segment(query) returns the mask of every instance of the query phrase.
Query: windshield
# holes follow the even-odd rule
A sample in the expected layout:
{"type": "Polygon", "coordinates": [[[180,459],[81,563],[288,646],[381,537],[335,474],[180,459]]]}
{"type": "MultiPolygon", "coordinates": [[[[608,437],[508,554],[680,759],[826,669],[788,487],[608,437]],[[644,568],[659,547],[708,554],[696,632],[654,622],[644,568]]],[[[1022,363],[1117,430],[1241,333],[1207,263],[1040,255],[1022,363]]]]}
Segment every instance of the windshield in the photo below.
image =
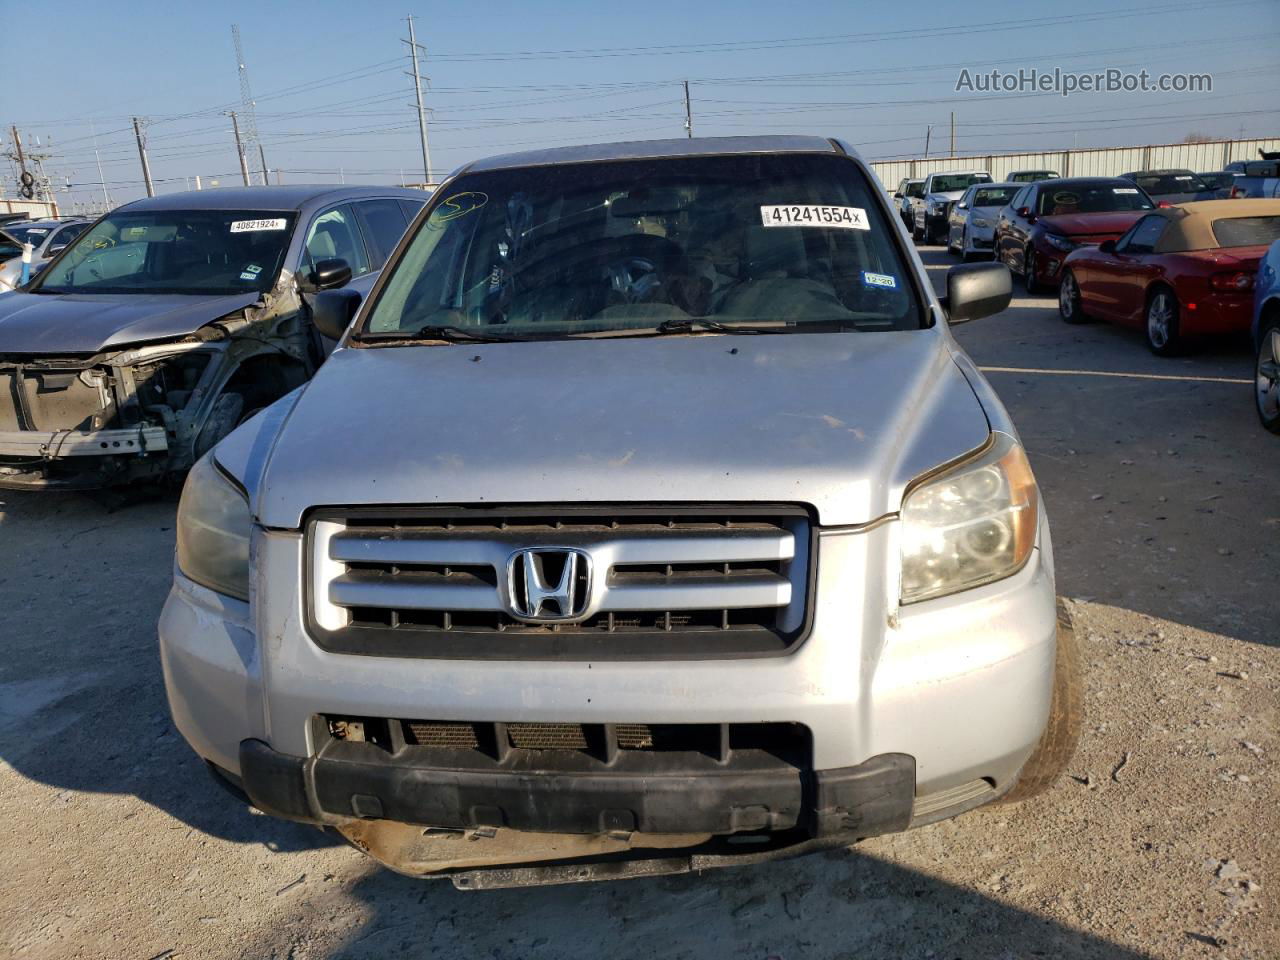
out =
{"type": "Polygon", "coordinates": [[[993,187],[991,188],[982,188],[975,191],[971,206],[977,207],[994,207],[1003,206],[1009,203],[1013,195],[1018,191],[1018,187],[993,187]]]}
{"type": "Polygon", "coordinates": [[[991,182],[990,176],[983,173],[976,174],[961,174],[938,176],[932,178],[930,189],[930,193],[942,193],[963,191],[975,183],[986,183],[991,182]]]}
{"type": "Polygon", "coordinates": [[[1259,245],[1269,245],[1280,238],[1280,216],[1258,216],[1217,219],[1213,221],[1212,227],[1215,238],[1222,247],[1237,247],[1259,245]]]}
{"type": "Polygon", "coordinates": [[[29,243],[38,248],[47,238],[53,228],[48,226],[11,226],[4,229],[9,234],[21,244],[29,243]]]}
{"type": "Polygon", "coordinates": [[[1211,189],[1218,189],[1231,188],[1235,183],[1235,174],[1228,172],[1221,172],[1219,173],[1204,173],[1196,175],[1211,189]]]}
{"type": "Polygon", "coordinates": [[[1037,201],[1037,215],[1046,216],[1153,209],[1154,205],[1140,189],[1122,180],[1116,181],[1103,181],[1070,183],[1048,189],[1041,189],[1037,201]]]}
{"type": "Polygon", "coordinates": [[[161,293],[203,295],[266,292],[274,283],[287,249],[294,218],[292,213],[244,210],[171,210],[131,212],[124,210],[111,214],[80,235],[61,259],[40,275],[33,293],[161,293]]]}
{"type": "Polygon", "coordinates": [[[1210,188],[1197,176],[1189,172],[1176,172],[1165,174],[1138,174],[1133,178],[1137,185],[1150,195],[1163,195],[1206,191],[1210,188]]]}
{"type": "Polygon", "coordinates": [[[916,180],[908,183],[905,193],[906,197],[919,197],[923,196],[923,180],[916,180]]]}
{"type": "Polygon", "coordinates": [[[1023,183],[1037,182],[1044,180],[1057,178],[1057,174],[1055,171],[1043,170],[1041,171],[1021,171],[1013,173],[1009,178],[1010,182],[1023,183]]]}
{"type": "Polygon", "coordinates": [[[494,337],[549,337],[653,329],[660,324],[763,325],[782,331],[823,324],[841,329],[899,330],[920,328],[924,315],[894,235],[875,203],[873,184],[846,158],[797,154],[683,158],[574,164],[497,171],[464,176],[449,186],[398,262],[356,339],[413,335],[430,326],[494,337]]]}

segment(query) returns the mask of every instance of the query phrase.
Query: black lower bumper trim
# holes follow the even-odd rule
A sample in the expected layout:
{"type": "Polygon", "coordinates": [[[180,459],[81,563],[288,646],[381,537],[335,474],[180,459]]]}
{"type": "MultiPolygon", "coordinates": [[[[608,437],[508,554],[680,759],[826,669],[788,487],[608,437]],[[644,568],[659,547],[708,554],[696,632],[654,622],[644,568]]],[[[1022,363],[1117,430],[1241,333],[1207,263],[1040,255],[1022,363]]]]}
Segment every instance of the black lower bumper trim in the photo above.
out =
{"type": "Polygon", "coordinates": [[[726,834],[801,829],[813,837],[842,836],[869,837],[905,829],[910,822],[915,784],[914,758],[903,754],[882,754],[854,767],[806,772],[779,760],[718,769],[584,773],[447,769],[418,765],[369,745],[365,751],[344,750],[341,755],[301,758],[279,753],[260,740],[245,740],[240,749],[241,779],[254,805],[275,817],[326,824],[364,817],[451,828],[498,827],[555,833],[592,834],[610,832],[726,834]]]}

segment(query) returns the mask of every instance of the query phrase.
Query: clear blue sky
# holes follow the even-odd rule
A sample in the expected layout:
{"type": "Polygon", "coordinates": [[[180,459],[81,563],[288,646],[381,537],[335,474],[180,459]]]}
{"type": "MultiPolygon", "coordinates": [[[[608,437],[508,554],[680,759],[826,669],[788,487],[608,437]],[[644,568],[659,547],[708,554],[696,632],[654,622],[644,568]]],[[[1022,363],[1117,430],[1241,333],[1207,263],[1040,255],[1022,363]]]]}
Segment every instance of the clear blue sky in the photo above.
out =
{"type": "MultiPolygon", "coordinates": [[[[1280,135],[1280,1],[1078,0],[1069,4],[998,0],[978,4],[747,0],[667,0],[453,3],[266,0],[212,4],[133,2],[126,5],[70,1],[31,10],[31,31],[18,34],[20,4],[3,4],[7,54],[0,63],[4,126],[19,124],[27,148],[51,154],[46,170],[72,181],[71,201],[101,196],[91,134],[95,130],[105,178],[116,203],[142,195],[141,174],[128,117],[145,116],[152,172],[160,192],[184,189],[195,175],[232,184],[240,179],[226,110],[240,108],[231,26],[240,26],[268,166],[290,182],[394,182],[421,179],[421,159],[404,43],[406,13],[414,13],[426,52],[432,168],[440,174],[485,153],[567,143],[683,135],[683,78],[691,81],[695,133],[810,132],[845,137],[871,159],[921,155],[927,126],[934,124],[932,152],[946,151],[950,111],[956,112],[958,153],[1169,142],[1194,131],[1217,137],[1280,135]],[[960,64],[975,71],[1024,68],[1212,73],[1213,93],[1026,95],[956,93],[960,64]]],[[[16,192],[5,161],[6,196],[16,192]]]]}

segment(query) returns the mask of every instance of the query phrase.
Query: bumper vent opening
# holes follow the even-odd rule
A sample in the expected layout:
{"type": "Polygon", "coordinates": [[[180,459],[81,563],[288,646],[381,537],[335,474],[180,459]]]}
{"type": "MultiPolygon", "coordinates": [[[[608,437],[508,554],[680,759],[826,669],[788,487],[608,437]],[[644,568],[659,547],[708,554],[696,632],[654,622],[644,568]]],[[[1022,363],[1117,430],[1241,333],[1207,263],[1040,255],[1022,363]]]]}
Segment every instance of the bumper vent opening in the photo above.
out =
{"type": "Polygon", "coordinates": [[[634,723],[606,724],[450,721],[409,719],[405,720],[328,715],[319,718],[332,740],[354,743],[372,743],[395,754],[403,747],[425,750],[425,755],[447,765],[478,758],[524,766],[557,754],[585,756],[606,764],[623,755],[650,756],[662,754],[697,755],[725,764],[733,754],[761,753],[798,767],[809,764],[812,750],[810,733],[806,725],[790,723],[692,724],[656,724],[634,723]]]}

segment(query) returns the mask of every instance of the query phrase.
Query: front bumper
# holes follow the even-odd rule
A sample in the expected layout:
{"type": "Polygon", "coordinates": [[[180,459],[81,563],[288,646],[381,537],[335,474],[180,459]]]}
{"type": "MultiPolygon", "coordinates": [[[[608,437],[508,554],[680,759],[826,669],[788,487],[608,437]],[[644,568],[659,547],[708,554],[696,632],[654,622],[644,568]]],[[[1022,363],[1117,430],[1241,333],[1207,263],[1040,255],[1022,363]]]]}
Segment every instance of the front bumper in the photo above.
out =
{"type": "Polygon", "coordinates": [[[505,828],[552,833],[732,834],[737,832],[802,830],[811,837],[845,836],[866,837],[904,830],[911,824],[916,774],[912,758],[901,754],[873,757],[854,768],[813,772],[811,776],[781,761],[764,762],[758,757],[718,764],[709,761],[696,775],[688,766],[659,772],[637,762],[629,772],[618,760],[590,772],[487,771],[432,767],[414,762],[412,747],[391,755],[370,744],[333,743],[308,759],[279,753],[258,739],[240,744],[241,782],[253,805],[274,816],[319,824],[340,824],[351,818],[384,819],[451,829],[505,828]]]}
{"type": "Polygon", "coordinates": [[[167,454],[169,441],[163,427],[138,427],[97,431],[60,430],[56,431],[0,431],[0,489],[30,490],[45,489],[80,490],[97,488],[160,472],[163,459],[152,454],[167,454]]]}
{"type": "Polygon", "coordinates": [[[159,426],[94,431],[59,430],[55,431],[14,431],[0,432],[0,456],[40,459],[54,459],[128,454],[166,451],[168,447],[167,436],[164,428],[159,426]]]}
{"type": "Polygon", "coordinates": [[[218,596],[177,574],[158,627],[166,685],[175,723],[198,754],[243,781],[250,796],[269,813],[318,823],[380,817],[462,829],[500,824],[547,831],[612,830],[726,833],[744,830],[798,830],[809,836],[879,833],[941,819],[1009,790],[1045,727],[1052,686],[1057,622],[1047,527],[1024,570],[1002,582],[893,611],[897,525],[891,522],[866,531],[820,533],[813,630],[794,652],[780,657],[682,661],[508,661],[432,660],[326,653],[305,633],[302,596],[303,540],[299,534],[255,531],[256,591],[252,606],[218,596]],[[370,745],[328,741],[315,718],[332,714],[481,722],[612,724],[800,724],[811,734],[812,750],[803,765],[679,770],[666,780],[656,769],[614,767],[562,775],[534,769],[474,773],[425,765],[408,750],[377,754],[370,745]]]}

